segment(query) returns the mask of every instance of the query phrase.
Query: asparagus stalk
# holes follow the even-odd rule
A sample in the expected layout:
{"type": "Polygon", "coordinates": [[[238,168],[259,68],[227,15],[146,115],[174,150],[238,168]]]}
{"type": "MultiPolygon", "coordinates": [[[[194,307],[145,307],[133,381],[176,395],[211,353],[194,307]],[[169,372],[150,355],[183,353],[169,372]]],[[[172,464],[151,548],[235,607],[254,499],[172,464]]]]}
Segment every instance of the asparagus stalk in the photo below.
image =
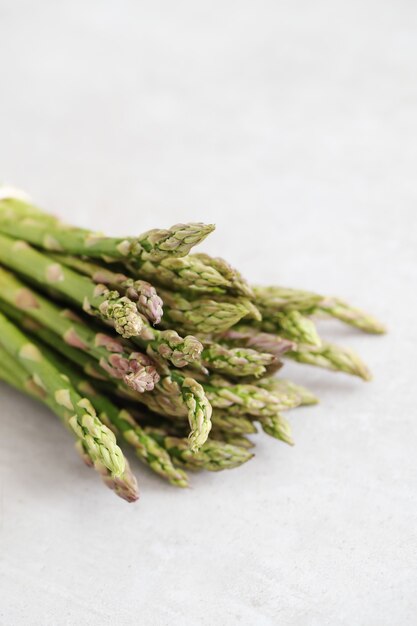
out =
{"type": "Polygon", "coordinates": [[[229,291],[238,295],[241,295],[250,299],[254,300],[254,293],[251,287],[238,270],[234,268],[227,262],[223,259],[218,257],[211,257],[210,255],[203,253],[194,253],[192,257],[205,264],[205,265],[214,269],[226,279],[230,285],[229,291]]]}
{"type": "Polygon", "coordinates": [[[115,330],[124,337],[128,338],[139,334],[143,327],[143,321],[137,310],[136,304],[116,291],[110,291],[103,285],[96,285],[89,279],[58,263],[52,261],[45,255],[33,249],[26,242],[14,240],[4,235],[0,235],[0,262],[12,270],[16,271],[34,281],[42,288],[48,287],[52,288],[63,297],[67,298],[82,308],[85,312],[98,317],[104,321],[114,323],[115,330]]]}
{"type": "Polygon", "coordinates": [[[72,255],[56,254],[50,254],[51,258],[92,279],[94,283],[108,285],[112,290],[116,290],[120,293],[136,303],[138,311],[143,315],[153,324],[159,324],[163,314],[163,302],[156,290],[150,283],[142,280],[135,280],[122,273],[112,271],[93,262],[72,255]]]}
{"type": "Polygon", "coordinates": [[[261,332],[259,330],[248,325],[239,324],[219,336],[219,341],[231,346],[235,345],[254,349],[262,352],[271,354],[279,359],[287,352],[296,348],[295,342],[271,333],[261,332]]]}
{"type": "Polygon", "coordinates": [[[164,317],[161,323],[166,326],[174,326],[183,332],[199,333],[204,335],[223,332],[238,323],[242,318],[251,317],[259,321],[261,317],[259,312],[249,299],[241,297],[231,297],[223,296],[194,298],[183,294],[161,289],[159,291],[164,302],[164,317]]]}
{"type": "Polygon", "coordinates": [[[357,376],[366,381],[371,380],[372,376],[368,368],[354,351],[324,341],[320,347],[300,346],[295,350],[287,353],[286,356],[291,359],[301,363],[317,366],[334,371],[338,371],[357,376]]]}
{"type": "Polygon", "coordinates": [[[180,258],[167,258],[157,262],[148,260],[134,264],[129,264],[128,267],[130,276],[134,278],[138,277],[146,280],[158,285],[162,285],[177,291],[188,291],[191,293],[215,293],[224,294],[233,291],[233,285],[231,281],[225,277],[213,267],[204,263],[191,255],[180,258]]]}
{"type": "Polygon", "coordinates": [[[250,440],[244,435],[240,434],[235,434],[220,430],[214,429],[211,432],[211,439],[221,441],[237,446],[241,448],[250,449],[254,447],[254,443],[250,440]]]}
{"type": "MultiPolygon", "coordinates": [[[[68,427],[68,420],[71,415],[67,408],[59,404],[50,397],[46,395],[44,389],[38,386],[30,375],[22,368],[16,367],[16,363],[4,349],[1,345],[0,348],[0,379],[21,392],[26,393],[47,405],[64,423],[68,427]]],[[[101,477],[104,483],[120,497],[129,502],[133,502],[137,500],[139,496],[137,483],[136,479],[132,473],[127,460],[125,458],[125,468],[123,472],[120,476],[115,476],[99,459],[92,456],[85,444],[83,440],[77,438],[75,446],[85,464],[95,469],[101,477]]]]}
{"type": "Polygon", "coordinates": [[[274,286],[253,286],[254,295],[256,300],[268,314],[274,314],[277,312],[284,312],[297,311],[307,315],[312,314],[323,298],[319,295],[310,292],[274,286]]]}
{"type": "Polygon", "coordinates": [[[190,450],[187,439],[165,435],[162,429],[154,430],[150,428],[146,430],[160,445],[164,447],[180,466],[190,470],[204,469],[210,471],[220,471],[224,469],[230,469],[241,465],[251,459],[254,455],[248,452],[246,448],[241,448],[235,445],[215,440],[208,441],[202,446],[198,452],[194,453],[190,450]]]}
{"type": "Polygon", "coordinates": [[[97,417],[93,408],[88,400],[78,395],[69,382],[56,368],[51,365],[38,348],[0,312],[0,343],[3,347],[27,372],[33,376],[37,385],[45,390],[46,394],[54,398],[56,403],[68,409],[71,413],[68,423],[76,435],[85,442],[86,447],[94,459],[99,459],[114,475],[121,475],[125,468],[125,459],[122,452],[116,443],[114,435],[97,417]]]}
{"type": "Polygon", "coordinates": [[[57,219],[51,219],[49,215],[44,219],[39,209],[28,215],[18,209],[23,205],[6,199],[0,202],[0,231],[11,236],[24,240],[44,249],[96,258],[109,257],[116,259],[144,259],[158,260],[172,256],[184,256],[188,254],[192,247],[204,240],[215,228],[212,224],[208,225],[200,223],[177,224],[166,230],[162,229],[154,229],[146,232],[134,238],[117,238],[109,237],[83,229],[65,225],[57,219]]]}
{"type": "Polygon", "coordinates": [[[123,380],[126,385],[139,392],[143,392],[152,389],[159,378],[155,366],[150,357],[139,352],[130,352],[119,340],[101,332],[95,332],[76,318],[69,312],[61,309],[56,305],[26,286],[9,272],[0,268],[0,299],[19,311],[24,311],[25,315],[57,334],[66,343],[73,348],[92,355],[98,362],[102,370],[110,377],[123,380]]]}
{"type": "MultiPolygon", "coordinates": [[[[49,361],[54,365],[69,379],[76,390],[90,401],[102,422],[117,434],[121,435],[135,450],[137,456],[149,466],[152,470],[175,486],[188,487],[188,481],[185,473],[174,467],[168,453],[150,436],[139,426],[129,412],[118,408],[104,395],[97,393],[93,383],[89,380],[82,377],[75,368],[70,366],[50,350],[41,347],[49,361]]],[[[109,476],[104,467],[97,461],[92,460],[89,455],[90,462],[103,477],[108,481],[110,486],[116,490],[122,487],[119,480],[109,476]]],[[[65,407],[60,407],[47,396],[45,400],[54,412],[65,410],[65,407]]],[[[80,453],[83,449],[85,454],[90,454],[85,450],[85,446],[81,441],[77,448],[80,453]]],[[[128,481],[128,476],[123,476],[123,482],[128,481]]],[[[0,355],[3,359],[3,351],[0,345],[0,355]]]]}
{"type": "Polygon", "coordinates": [[[233,415],[228,412],[228,410],[215,409],[213,410],[212,421],[213,427],[216,433],[220,432],[227,435],[244,435],[253,434],[257,432],[256,426],[248,416],[244,415],[233,415]]]}
{"type": "Polygon", "coordinates": [[[164,374],[152,392],[147,394],[137,394],[129,391],[126,395],[126,390],[117,386],[114,390],[116,394],[125,399],[138,401],[154,413],[170,418],[188,418],[191,431],[189,435],[189,444],[192,451],[197,451],[207,440],[211,427],[212,408],[205,393],[202,385],[190,376],[182,376],[177,369],[164,374]]]}
{"type": "Polygon", "coordinates": [[[203,349],[203,345],[196,337],[189,335],[182,337],[174,329],[169,329],[162,331],[153,328],[146,322],[140,336],[133,338],[133,342],[139,346],[145,349],[150,356],[159,359],[161,358],[172,363],[176,367],[180,368],[197,362],[203,349]]]}
{"type": "Polygon", "coordinates": [[[281,413],[277,413],[273,415],[263,416],[260,421],[261,427],[265,433],[290,445],[294,445],[291,433],[291,429],[289,423],[281,413]]]}
{"type": "Polygon", "coordinates": [[[296,310],[307,315],[319,313],[324,313],[369,333],[380,334],[386,332],[385,327],[376,319],[360,309],[352,307],[340,299],[332,297],[328,297],[306,291],[274,286],[272,287],[254,287],[255,298],[262,308],[267,310],[272,313],[279,311],[291,311],[296,310]]]}
{"type": "Polygon", "coordinates": [[[203,388],[197,381],[190,377],[185,378],[176,372],[172,372],[169,377],[178,387],[183,401],[186,407],[191,431],[189,437],[189,441],[190,449],[194,452],[198,451],[207,440],[211,427],[211,422],[212,408],[203,388]]]}
{"type": "Polygon", "coordinates": [[[159,324],[162,314],[162,301],[152,286],[144,281],[129,279],[124,275],[102,268],[96,264],[72,256],[58,255],[53,255],[54,260],[61,260],[64,264],[87,275],[96,283],[108,284],[112,287],[117,288],[137,304],[138,309],[145,317],[140,335],[134,338],[134,342],[144,349],[153,357],[160,357],[171,362],[176,367],[181,367],[192,363],[198,359],[203,348],[200,342],[194,337],[190,335],[183,338],[174,329],[160,331],[151,327],[147,320],[159,324]]]}
{"type": "Polygon", "coordinates": [[[0,310],[7,317],[18,324],[21,329],[38,338],[44,343],[58,352],[64,357],[74,364],[88,377],[98,380],[109,380],[109,376],[106,371],[101,368],[97,360],[90,356],[90,354],[82,351],[69,345],[51,330],[45,327],[30,317],[25,315],[24,311],[16,308],[4,301],[0,299],[0,310]]]}
{"type": "Polygon", "coordinates": [[[49,350],[43,348],[51,362],[58,367],[69,379],[77,391],[89,400],[99,416],[101,421],[133,447],[137,456],[143,461],[156,473],[167,480],[172,484],[179,487],[188,487],[188,480],[186,474],[173,466],[170,456],[163,447],[140,427],[128,411],[124,409],[120,409],[104,395],[97,392],[93,382],[84,378],[75,368],[70,366],[49,350]]]}
{"type": "Polygon", "coordinates": [[[280,367],[280,362],[273,354],[258,351],[250,348],[229,348],[223,345],[213,342],[205,342],[201,356],[203,365],[211,371],[213,371],[234,377],[247,377],[252,376],[258,378],[262,376],[266,373],[269,373],[280,367]]]}
{"type": "Polygon", "coordinates": [[[88,467],[92,467],[100,476],[104,484],[110,489],[115,492],[116,495],[130,503],[137,501],[139,497],[137,482],[133,473],[127,460],[125,470],[121,476],[115,476],[98,460],[91,457],[82,440],[77,440],[75,444],[75,448],[82,460],[88,467]]]}
{"type": "Polygon", "coordinates": [[[247,414],[257,417],[268,416],[273,416],[282,410],[297,407],[300,403],[300,399],[294,394],[289,395],[283,392],[279,394],[270,392],[266,389],[252,385],[246,384],[231,385],[222,387],[207,383],[202,385],[213,408],[220,409],[227,409],[228,414],[237,416],[247,414]]]}
{"type": "MultiPolygon", "coordinates": [[[[128,387],[118,387],[117,390],[123,397],[127,397],[144,404],[157,413],[172,415],[187,415],[191,426],[190,445],[193,450],[197,450],[207,438],[211,427],[211,407],[200,384],[189,376],[183,377],[177,371],[170,374],[164,375],[155,388],[155,392],[144,394],[136,392],[130,396],[128,387]],[[145,395],[150,396],[144,401],[145,395]]],[[[78,342],[73,341],[69,347],[62,339],[62,333],[55,335],[42,327],[42,315],[39,320],[41,325],[36,331],[47,343],[81,367],[87,374],[91,374],[96,378],[96,372],[80,350],[78,342]]],[[[3,273],[0,269],[0,299],[4,299],[8,294],[1,279],[3,273]]],[[[22,324],[24,318],[14,306],[10,311],[22,324]]],[[[25,313],[31,316],[38,308],[29,308],[25,306],[25,313]]],[[[14,304],[13,295],[8,302],[14,304]]],[[[106,366],[103,370],[110,374],[106,366]]],[[[72,330],[70,337],[74,337],[72,330]]],[[[68,333],[65,337],[68,341],[68,333]]],[[[84,335],[80,335],[84,341],[84,335]]]]}
{"type": "Polygon", "coordinates": [[[285,338],[298,343],[314,346],[320,346],[321,341],[314,323],[312,320],[295,310],[284,312],[280,312],[270,313],[260,305],[260,311],[263,319],[255,324],[263,331],[269,333],[276,333],[285,338]]]}
{"type": "Polygon", "coordinates": [[[357,328],[365,332],[373,334],[382,334],[386,333],[386,327],[374,317],[358,308],[351,306],[342,300],[335,298],[324,298],[316,308],[314,312],[317,313],[323,313],[339,320],[347,324],[357,328]]]}
{"type": "Polygon", "coordinates": [[[267,378],[257,381],[257,385],[262,387],[273,393],[295,394],[298,398],[300,402],[300,405],[313,405],[319,402],[318,398],[308,389],[303,386],[294,383],[288,380],[271,377],[272,378],[267,378]]]}

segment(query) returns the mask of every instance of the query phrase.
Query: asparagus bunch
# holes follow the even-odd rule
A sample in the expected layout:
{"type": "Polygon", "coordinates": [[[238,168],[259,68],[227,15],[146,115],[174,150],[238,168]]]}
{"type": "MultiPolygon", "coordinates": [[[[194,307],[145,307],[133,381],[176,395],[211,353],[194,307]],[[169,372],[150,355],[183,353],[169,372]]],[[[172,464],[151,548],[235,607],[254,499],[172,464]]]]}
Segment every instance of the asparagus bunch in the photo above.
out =
{"type": "Polygon", "coordinates": [[[252,286],[223,259],[192,251],[215,227],[198,223],[178,224],[166,230],[154,229],[136,237],[114,238],[70,226],[33,205],[29,200],[0,194],[0,379],[46,404],[74,434],[79,455],[118,496],[132,503],[139,496],[136,480],[118,444],[129,445],[148,468],[173,485],[185,488],[189,483],[188,471],[204,470],[213,471],[236,467],[253,458],[251,437],[261,428],[264,433],[293,446],[287,411],[319,401],[309,389],[275,375],[286,359],[370,379],[370,371],[353,351],[324,341],[319,335],[313,317],[328,315],[368,333],[384,333],[384,328],[376,319],[338,299],[289,288],[252,286]]]}

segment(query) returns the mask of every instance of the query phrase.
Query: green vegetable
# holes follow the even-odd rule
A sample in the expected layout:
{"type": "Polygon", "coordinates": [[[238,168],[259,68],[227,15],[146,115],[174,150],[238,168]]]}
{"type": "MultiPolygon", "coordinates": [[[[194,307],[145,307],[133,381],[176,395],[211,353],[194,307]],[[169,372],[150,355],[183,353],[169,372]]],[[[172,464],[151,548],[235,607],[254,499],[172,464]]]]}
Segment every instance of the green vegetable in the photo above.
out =
{"type": "Polygon", "coordinates": [[[78,395],[66,377],[47,360],[40,349],[36,346],[0,312],[0,343],[7,352],[32,376],[35,383],[39,387],[59,405],[69,410],[71,414],[68,420],[69,425],[77,437],[85,443],[86,448],[93,459],[98,459],[114,474],[120,476],[125,468],[125,459],[122,452],[116,443],[114,435],[97,417],[91,403],[85,398],[78,395]]]}
{"type": "Polygon", "coordinates": [[[50,259],[45,255],[30,247],[26,242],[12,239],[4,235],[0,235],[0,262],[12,270],[17,272],[34,281],[42,288],[50,288],[80,307],[86,313],[97,316],[104,321],[113,323],[116,331],[124,337],[128,338],[139,334],[143,327],[143,322],[137,310],[136,304],[116,291],[110,291],[103,285],[96,285],[89,279],[50,259]]]}
{"type": "Polygon", "coordinates": [[[168,230],[154,229],[146,232],[134,238],[115,238],[109,237],[83,229],[65,225],[58,220],[46,215],[46,221],[39,209],[27,212],[20,210],[23,203],[18,203],[8,200],[1,200],[0,205],[0,231],[13,237],[24,240],[47,250],[62,252],[96,258],[109,257],[116,259],[150,259],[157,260],[172,256],[185,256],[196,245],[205,239],[214,229],[214,225],[207,225],[199,223],[177,224],[168,230]]]}
{"type": "Polygon", "coordinates": [[[319,336],[312,316],[333,317],[367,332],[379,334],[386,330],[375,318],[337,298],[327,297],[308,291],[279,287],[251,287],[243,276],[224,259],[192,251],[215,227],[198,223],[172,226],[169,230],[151,230],[137,237],[117,238],[66,225],[26,200],[10,198],[0,193],[0,275],[0,379],[42,401],[68,426],[76,437],[76,449],[85,463],[96,470],[108,487],[130,503],[138,498],[137,482],[117,442],[131,446],[140,460],[171,484],[185,488],[190,480],[184,470],[218,471],[239,466],[252,458],[253,437],[259,430],[290,445],[294,444],[286,411],[319,402],[314,392],[289,380],[273,376],[288,359],[369,379],[371,374],[358,355],[319,336]]]}

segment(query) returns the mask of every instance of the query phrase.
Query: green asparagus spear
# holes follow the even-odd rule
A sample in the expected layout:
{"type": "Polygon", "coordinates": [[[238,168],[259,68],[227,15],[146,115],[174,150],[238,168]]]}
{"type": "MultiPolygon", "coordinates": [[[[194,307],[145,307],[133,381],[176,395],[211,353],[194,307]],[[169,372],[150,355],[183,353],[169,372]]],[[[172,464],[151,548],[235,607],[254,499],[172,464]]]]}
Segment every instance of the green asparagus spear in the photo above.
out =
{"type": "Polygon", "coordinates": [[[98,459],[112,472],[116,475],[121,475],[125,468],[125,460],[122,452],[116,443],[114,435],[97,417],[93,408],[88,400],[78,395],[69,382],[58,370],[51,365],[38,348],[2,314],[0,314],[0,343],[7,352],[29,373],[33,376],[37,385],[45,390],[47,395],[53,397],[56,402],[69,410],[72,414],[68,422],[77,437],[83,440],[87,448],[94,459],[98,459]]]}
{"type": "Polygon", "coordinates": [[[231,385],[223,387],[205,383],[203,384],[207,397],[214,408],[219,409],[226,409],[229,415],[238,415],[248,414],[256,417],[263,416],[272,416],[284,409],[294,408],[300,404],[300,399],[294,394],[278,393],[272,393],[265,389],[254,385],[231,385]]]}
{"type": "Polygon", "coordinates": [[[132,338],[133,342],[142,348],[146,349],[148,355],[159,360],[161,358],[172,363],[176,367],[180,368],[188,365],[197,363],[201,354],[203,347],[200,341],[195,336],[189,335],[182,337],[174,329],[169,329],[161,331],[151,327],[146,321],[139,337],[132,338]]]}
{"type": "Polygon", "coordinates": [[[275,286],[271,287],[254,287],[255,298],[261,308],[273,314],[279,311],[291,311],[295,310],[306,315],[310,315],[318,313],[323,313],[341,320],[366,332],[380,334],[386,332],[385,327],[377,320],[373,317],[359,309],[350,306],[341,299],[319,295],[311,292],[275,286]]]}
{"type": "Polygon", "coordinates": [[[149,466],[152,470],[175,486],[188,487],[187,475],[173,466],[170,456],[158,443],[139,426],[127,410],[119,408],[108,399],[105,395],[98,393],[94,386],[94,382],[84,378],[76,369],[65,362],[50,350],[43,348],[49,360],[65,374],[78,392],[90,401],[102,422],[106,424],[117,435],[121,435],[135,450],[137,456],[149,466]]]}
{"type": "MultiPolygon", "coordinates": [[[[200,384],[189,376],[183,377],[177,372],[172,372],[172,374],[164,375],[152,394],[135,393],[130,397],[127,387],[118,388],[123,397],[127,397],[144,404],[157,413],[172,415],[188,415],[191,428],[190,445],[194,451],[207,439],[211,426],[211,407],[200,384]],[[146,400],[142,399],[145,394],[149,396],[146,400]]],[[[42,329],[42,322],[44,318],[40,316],[41,328],[36,330],[43,340],[77,364],[87,373],[95,376],[95,370],[91,371],[91,363],[86,362],[85,356],[81,350],[69,350],[62,338],[62,333],[55,335],[42,329]]],[[[2,282],[2,275],[5,273],[0,270],[0,299],[4,299],[7,293],[3,287],[8,284],[2,282]]],[[[30,316],[34,315],[38,308],[30,308],[26,305],[24,311],[30,316]]],[[[69,348],[79,347],[78,342],[72,341],[69,348]]],[[[14,292],[9,303],[14,304],[14,292]]],[[[18,309],[14,313],[12,308],[12,315],[18,315],[18,309]]],[[[22,324],[22,315],[18,319],[22,324]]],[[[108,368],[104,367],[104,371],[108,372],[108,368]]],[[[85,340],[85,335],[81,335],[82,339],[85,340]]],[[[72,330],[70,337],[74,337],[72,330]]]]}
{"type": "MultiPolygon", "coordinates": [[[[16,363],[4,349],[0,344],[0,379],[20,391],[28,394],[44,403],[68,426],[68,420],[72,413],[65,407],[59,404],[50,397],[46,395],[44,389],[38,386],[30,375],[23,368],[19,368],[16,363]]],[[[85,464],[95,469],[101,477],[104,483],[120,497],[129,502],[133,502],[137,500],[139,496],[136,478],[133,475],[127,460],[125,458],[125,468],[123,472],[120,476],[115,476],[99,459],[92,456],[83,440],[77,438],[75,446],[85,464]]]]}
{"type": "Polygon", "coordinates": [[[244,435],[253,434],[257,432],[256,426],[251,419],[250,419],[245,415],[233,415],[229,413],[227,407],[225,410],[217,409],[213,409],[212,420],[213,427],[217,433],[218,432],[226,433],[230,435],[244,435]]]}
{"type": "Polygon", "coordinates": [[[321,340],[319,336],[315,325],[312,320],[295,310],[284,312],[269,313],[260,305],[260,311],[262,315],[262,321],[254,323],[263,331],[269,333],[276,333],[285,338],[298,343],[314,346],[320,346],[321,340]]]}
{"type": "Polygon", "coordinates": [[[51,330],[30,317],[25,315],[24,311],[15,307],[0,299],[0,311],[7,317],[14,322],[24,331],[38,338],[44,343],[57,351],[64,357],[74,364],[88,377],[98,380],[108,380],[109,377],[106,371],[101,368],[97,360],[88,353],[73,347],[68,344],[51,330]]]}
{"type": "Polygon", "coordinates": [[[177,224],[167,230],[155,229],[146,232],[134,238],[117,238],[109,237],[83,229],[65,225],[56,219],[51,220],[49,215],[45,221],[39,214],[39,209],[30,216],[19,213],[19,208],[15,202],[5,199],[0,202],[0,231],[15,238],[22,239],[44,249],[96,258],[105,257],[110,257],[118,259],[145,259],[157,260],[172,256],[184,256],[188,254],[192,247],[204,240],[215,228],[213,224],[207,225],[201,223],[177,224]]]}
{"type": "Polygon", "coordinates": [[[180,258],[167,258],[157,262],[148,260],[146,261],[128,265],[129,274],[133,279],[140,278],[152,282],[152,284],[161,285],[177,291],[189,291],[192,293],[215,293],[224,294],[232,291],[232,282],[224,277],[221,273],[211,266],[204,263],[191,255],[180,258]]]}
{"type": "Polygon", "coordinates": [[[370,381],[372,377],[368,368],[354,351],[324,341],[320,347],[300,346],[295,350],[287,353],[286,356],[291,359],[301,363],[318,366],[327,369],[335,371],[339,371],[359,377],[366,381],[370,381]]]}
{"type": "Polygon", "coordinates": [[[252,302],[246,298],[225,296],[207,297],[201,296],[197,298],[160,289],[159,292],[164,302],[164,317],[161,323],[165,326],[178,328],[180,332],[186,332],[199,333],[204,335],[223,332],[233,326],[243,318],[252,317],[257,320],[261,319],[259,312],[252,302]]]}
{"type": "Polygon", "coordinates": [[[203,253],[196,253],[191,256],[195,259],[214,269],[226,279],[230,285],[229,292],[246,297],[252,300],[254,299],[254,293],[248,282],[243,277],[239,271],[234,268],[227,262],[223,259],[218,257],[211,257],[210,255],[203,253]]]}
{"type": "Polygon", "coordinates": [[[14,240],[4,235],[0,235],[0,262],[12,270],[16,271],[34,281],[42,288],[48,287],[53,289],[62,296],[70,300],[79,306],[87,313],[98,316],[102,320],[113,323],[115,330],[124,337],[128,338],[139,334],[143,327],[143,321],[137,310],[136,304],[115,291],[110,291],[103,285],[96,285],[89,279],[58,263],[52,261],[45,255],[31,248],[26,242],[14,240]]]}
{"type": "Polygon", "coordinates": [[[215,440],[222,441],[229,444],[237,446],[241,448],[250,449],[254,447],[254,443],[250,440],[244,435],[240,434],[235,434],[213,428],[210,434],[210,439],[215,440]]]}
{"type": "Polygon", "coordinates": [[[313,405],[319,402],[318,398],[308,389],[302,386],[287,380],[274,377],[269,378],[264,378],[257,381],[257,385],[262,387],[273,393],[276,392],[280,394],[282,393],[289,394],[295,394],[299,399],[301,405],[313,405]]]}
{"type": "Polygon", "coordinates": [[[192,363],[198,359],[203,348],[200,342],[194,337],[190,335],[183,338],[173,329],[162,331],[153,328],[147,320],[153,319],[154,323],[159,322],[162,314],[162,301],[152,286],[144,281],[135,281],[127,278],[122,274],[118,274],[101,268],[95,264],[74,257],[61,255],[53,255],[54,260],[58,260],[62,257],[63,263],[69,267],[79,270],[83,273],[89,275],[94,282],[100,282],[101,278],[103,283],[116,287],[122,287],[122,292],[132,300],[137,303],[138,309],[147,319],[143,319],[143,327],[139,336],[132,339],[136,344],[147,351],[149,355],[156,358],[160,357],[171,362],[176,367],[181,367],[192,363]],[[141,287],[142,293],[138,293],[141,287]]]}
{"type": "Polygon", "coordinates": [[[314,313],[323,313],[332,317],[336,318],[345,323],[368,333],[377,334],[382,334],[386,333],[386,327],[375,318],[358,308],[351,306],[340,299],[334,298],[324,298],[316,308],[314,313]]]}
{"type": "Polygon", "coordinates": [[[254,286],[253,288],[255,299],[267,314],[272,315],[278,312],[284,312],[297,311],[306,315],[312,314],[322,299],[322,296],[309,292],[274,286],[254,286]]]}
{"type": "Polygon", "coordinates": [[[56,305],[26,286],[9,272],[0,267],[0,299],[17,309],[22,311],[42,326],[47,328],[55,333],[65,341],[69,346],[92,355],[98,362],[103,371],[113,378],[122,379],[126,385],[139,392],[143,392],[153,388],[159,377],[153,362],[148,356],[136,351],[131,353],[118,339],[106,334],[94,331],[80,321],[69,312],[61,309],[56,305]]]}
{"type": "Polygon", "coordinates": [[[116,495],[130,503],[137,501],[139,497],[137,482],[128,462],[126,458],[125,470],[121,476],[115,476],[98,460],[91,457],[82,440],[78,439],[75,444],[76,449],[83,462],[89,467],[93,467],[100,476],[104,484],[110,489],[115,492],[116,495]]]}
{"type": "Polygon", "coordinates": [[[163,314],[163,302],[156,290],[150,283],[142,280],[136,280],[129,278],[124,274],[119,272],[115,272],[98,264],[72,255],[56,254],[50,254],[49,256],[58,262],[63,264],[78,272],[91,278],[94,283],[108,285],[110,289],[115,290],[127,297],[137,305],[138,311],[148,319],[153,324],[159,324],[163,314]]]}
{"type": "Polygon", "coordinates": [[[203,351],[201,355],[203,365],[211,371],[219,372],[232,377],[247,377],[252,376],[258,378],[272,371],[280,366],[279,360],[273,355],[269,353],[265,353],[249,348],[240,347],[232,348],[213,342],[205,342],[203,351]]]}
{"type": "Polygon", "coordinates": [[[261,332],[257,329],[251,326],[242,324],[237,325],[219,336],[219,341],[227,345],[251,348],[262,352],[272,354],[278,358],[282,357],[285,353],[296,348],[296,343],[280,336],[271,333],[261,332]]]}
{"type": "Polygon", "coordinates": [[[277,439],[281,440],[290,445],[294,445],[294,442],[292,438],[290,425],[284,416],[280,413],[276,413],[275,415],[264,416],[260,419],[260,423],[262,428],[265,433],[277,439]]]}
{"type": "Polygon", "coordinates": [[[162,430],[147,429],[147,431],[160,445],[164,447],[180,466],[190,470],[204,469],[210,471],[220,471],[224,469],[230,469],[241,465],[251,459],[254,455],[250,453],[245,449],[234,445],[215,440],[209,440],[201,447],[199,451],[194,453],[190,450],[187,439],[171,436],[167,436],[162,430]]]}

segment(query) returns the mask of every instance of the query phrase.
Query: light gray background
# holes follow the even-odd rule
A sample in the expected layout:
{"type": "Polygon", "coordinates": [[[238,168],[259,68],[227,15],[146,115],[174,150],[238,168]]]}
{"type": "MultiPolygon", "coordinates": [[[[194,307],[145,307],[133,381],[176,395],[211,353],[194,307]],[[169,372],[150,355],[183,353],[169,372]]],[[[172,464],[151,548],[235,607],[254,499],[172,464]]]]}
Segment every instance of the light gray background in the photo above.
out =
{"type": "Polygon", "coordinates": [[[0,1],[0,178],[26,190],[43,206],[74,222],[122,235],[186,220],[215,221],[219,227],[203,249],[227,257],[253,281],[272,282],[336,293],[374,312],[389,324],[390,334],[384,338],[367,337],[333,323],[320,327],[327,336],[358,349],[375,373],[371,384],[296,365],[287,366],[286,374],[318,391],[322,404],[291,415],[296,442],[294,450],[260,434],[254,461],[237,471],[195,477],[191,491],[175,491],[135,463],[143,498],[135,506],[116,500],[74,456],[70,437],[47,411],[1,385],[0,456],[0,623],[6,626],[236,624],[241,626],[300,625],[415,625],[417,606],[416,565],[417,462],[416,387],[417,234],[416,171],[417,36],[416,4],[410,0],[339,2],[125,1],[0,1]]]}

